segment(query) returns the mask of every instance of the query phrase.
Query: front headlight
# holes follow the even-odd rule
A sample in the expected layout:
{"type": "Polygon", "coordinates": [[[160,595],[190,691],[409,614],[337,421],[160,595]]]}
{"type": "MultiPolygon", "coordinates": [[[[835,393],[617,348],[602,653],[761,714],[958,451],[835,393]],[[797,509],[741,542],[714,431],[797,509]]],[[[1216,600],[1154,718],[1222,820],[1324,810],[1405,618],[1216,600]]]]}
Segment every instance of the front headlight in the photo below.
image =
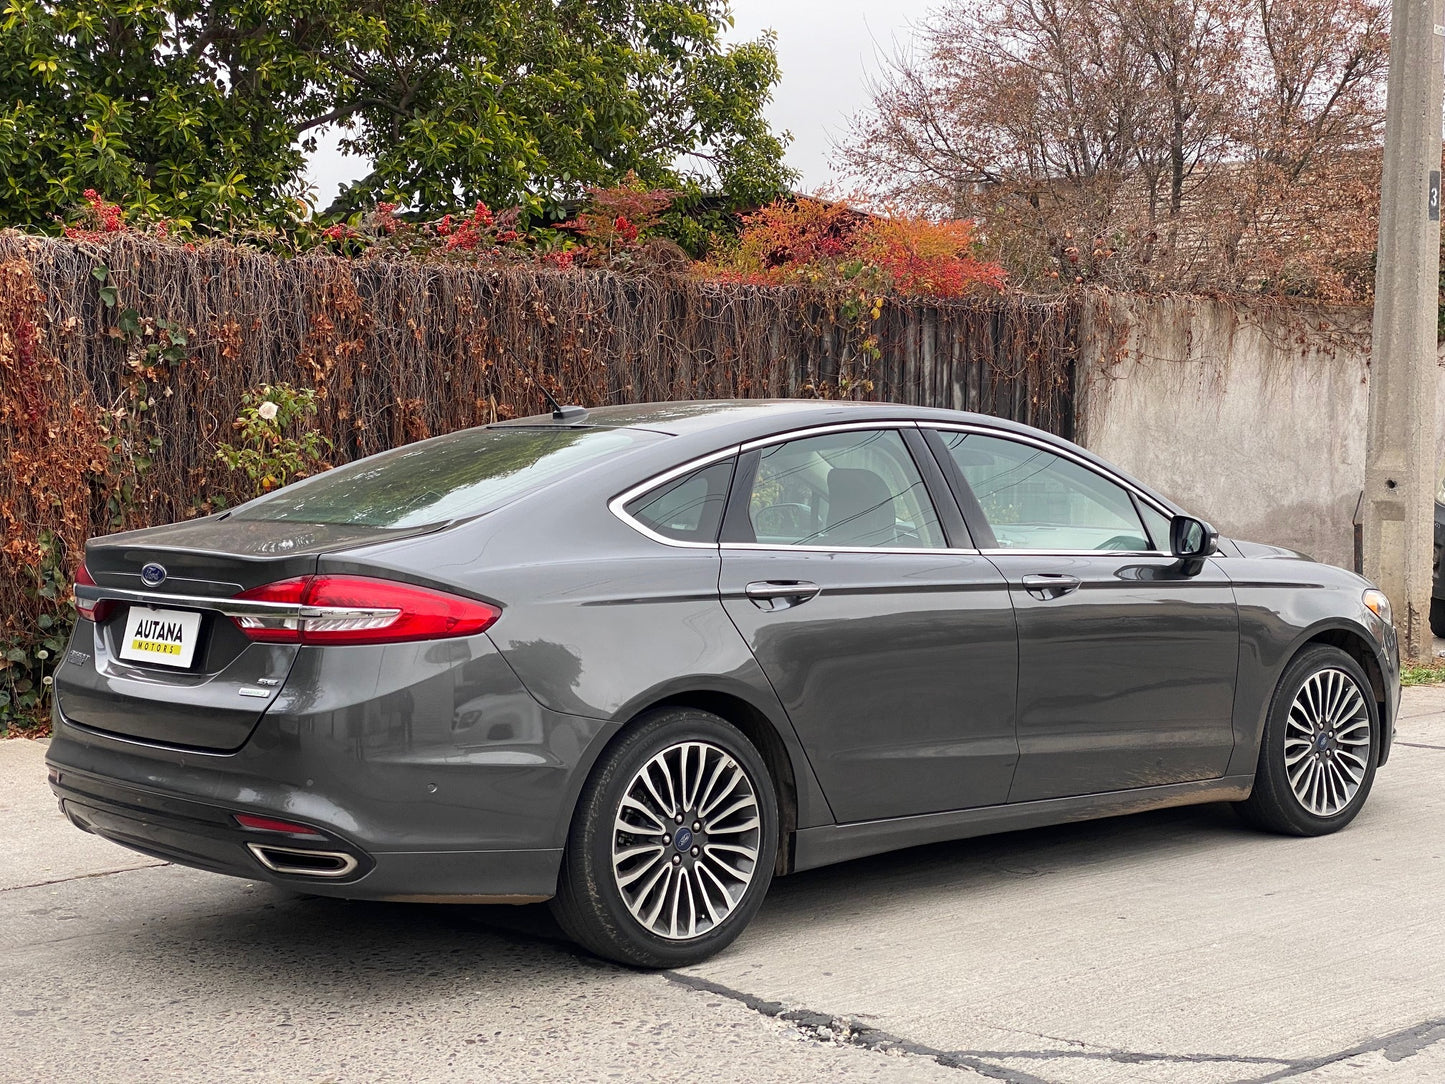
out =
{"type": "Polygon", "coordinates": [[[1393,627],[1392,612],[1388,597],[1380,590],[1372,588],[1364,592],[1363,599],[1364,605],[1374,613],[1388,626],[1393,627]]]}

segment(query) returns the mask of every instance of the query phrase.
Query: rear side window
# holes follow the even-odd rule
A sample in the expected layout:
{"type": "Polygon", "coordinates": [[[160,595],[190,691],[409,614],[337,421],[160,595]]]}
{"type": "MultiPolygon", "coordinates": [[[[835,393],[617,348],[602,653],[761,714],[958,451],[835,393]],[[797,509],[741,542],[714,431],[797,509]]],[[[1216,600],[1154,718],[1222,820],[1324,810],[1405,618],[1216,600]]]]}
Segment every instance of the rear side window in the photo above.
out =
{"type": "Polygon", "coordinates": [[[866,548],[942,548],[947,544],[924,482],[898,430],[844,431],[802,438],[763,448],[758,454],[758,467],[746,508],[753,538],[736,540],[768,545],[855,549],[866,548]]]}
{"type": "Polygon", "coordinates": [[[407,528],[435,524],[486,512],[538,486],[640,446],[669,438],[662,434],[634,429],[584,429],[500,427],[473,429],[423,441],[370,457],[283,488],[237,509],[235,519],[407,528]]]}
{"type": "Polygon", "coordinates": [[[625,508],[627,514],[654,533],[680,541],[716,543],[734,467],[734,460],[730,458],[698,470],[660,486],[628,502],[625,508]]]}

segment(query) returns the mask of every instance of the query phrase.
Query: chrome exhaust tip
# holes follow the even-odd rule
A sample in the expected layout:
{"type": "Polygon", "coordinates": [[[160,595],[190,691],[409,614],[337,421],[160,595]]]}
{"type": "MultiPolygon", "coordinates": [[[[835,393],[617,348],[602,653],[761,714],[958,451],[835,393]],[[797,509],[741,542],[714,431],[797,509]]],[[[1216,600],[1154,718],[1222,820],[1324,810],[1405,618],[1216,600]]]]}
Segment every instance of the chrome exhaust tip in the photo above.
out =
{"type": "Polygon", "coordinates": [[[285,875],[332,879],[347,877],[359,867],[358,859],[344,852],[324,851],[285,847],[251,842],[244,845],[261,864],[271,872],[285,875]]]}

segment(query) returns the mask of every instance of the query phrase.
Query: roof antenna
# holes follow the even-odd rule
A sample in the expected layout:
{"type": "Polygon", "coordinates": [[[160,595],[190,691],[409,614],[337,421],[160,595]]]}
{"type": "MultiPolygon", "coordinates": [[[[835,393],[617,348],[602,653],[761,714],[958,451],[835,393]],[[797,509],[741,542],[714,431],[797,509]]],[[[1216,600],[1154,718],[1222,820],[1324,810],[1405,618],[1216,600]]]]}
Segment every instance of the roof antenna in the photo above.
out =
{"type": "Polygon", "coordinates": [[[563,406],[548,389],[545,385],[538,381],[535,383],[552,409],[552,417],[557,420],[565,420],[578,421],[586,418],[587,412],[585,408],[573,405],[563,406]]]}

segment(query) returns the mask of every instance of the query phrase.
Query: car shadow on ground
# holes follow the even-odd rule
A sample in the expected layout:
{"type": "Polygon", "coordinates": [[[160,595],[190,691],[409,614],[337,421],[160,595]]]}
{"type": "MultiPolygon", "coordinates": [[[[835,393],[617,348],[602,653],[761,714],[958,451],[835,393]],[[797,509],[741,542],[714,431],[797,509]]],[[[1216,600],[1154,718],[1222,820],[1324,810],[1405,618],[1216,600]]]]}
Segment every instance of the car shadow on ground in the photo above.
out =
{"type": "MultiPolygon", "coordinates": [[[[376,903],[300,895],[258,883],[208,901],[199,911],[156,916],[133,934],[127,955],[147,959],[136,980],[153,971],[159,983],[195,975],[209,987],[229,988],[237,997],[265,997],[267,989],[335,991],[350,1003],[383,1003],[398,997],[492,990],[527,998],[628,971],[592,957],[566,940],[544,904],[522,907],[376,903]]],[[[830,925],[856,923],[864,929],[872,916],[896,911],[900,904],[924,906],[945,893],[952,904],[966,908],[970,897],[1046,873],[1107,872],[1160,852],[1204,852],[1250,834],[1225,806],[1201,806],[925,846],[805,872],[776,880],[760,914],[736,951],[766,951],[773,941],[819,938],[821,954],[834,934],[817,921],[826,910],[830,925]]],[[[156,869],[154,873],[193,876],[190,871],[156,869]]]]}
{"type": "MultiPolygon", "coordinates": [[[[1032,829],[911,848],[776,878],[747,938],[806,939],[823,911],[866,923],[871,915],[895,912],[900,904],[925,905],[940,895],[965,904],[970,893],[988,894],[1003,882],[1086,869],[1106,874],[1110,864],[1128,864],[1166,850],[1200,852],[1243,837],[1266,841],[1282,837],[1262,836],[1245,827],[1225,803],[1136,814],[1125,817],[1032,829]]],[[[568,944],[545,904],[522,907],[469,907],[467,920],[483,928],[541,942],[568,944]]]]}

